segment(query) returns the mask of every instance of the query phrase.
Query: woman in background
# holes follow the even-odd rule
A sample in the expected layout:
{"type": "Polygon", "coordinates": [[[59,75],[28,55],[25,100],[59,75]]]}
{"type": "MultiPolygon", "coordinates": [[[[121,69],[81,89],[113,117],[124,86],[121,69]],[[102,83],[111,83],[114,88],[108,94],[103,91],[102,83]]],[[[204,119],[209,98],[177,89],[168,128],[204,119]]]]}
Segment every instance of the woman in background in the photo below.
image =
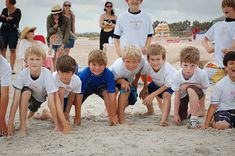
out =
{"type": "Polygon", "coordinates": [[[65,1],[63,4],[63,13],[66,17],[70,19],[71,25],[70,36],[68,40],[67,44],[65,44],[64,49],[66,54],[69,54],[70,50],[70,49],[74,47],[75,39],[76,39],[75,32],[75,16],[73,12],[71,10],[71,2],[69,1],[65,1]]]}
{"type": "Polygon", "coordinates": [[[107,1],[104,6],[104,9],[105,13],[104,13],[100,16],[99,25],[101,29],[100,36],[100,48],[102,51],[104,43],[108,43],[112,41],[113,35],[114,33],[114,29],[116,22],[117,17],[114,12],[113,8],[113,4],[114,3],[107,1]],[[109,41],[110,39],[111,41],[109,41]]]}

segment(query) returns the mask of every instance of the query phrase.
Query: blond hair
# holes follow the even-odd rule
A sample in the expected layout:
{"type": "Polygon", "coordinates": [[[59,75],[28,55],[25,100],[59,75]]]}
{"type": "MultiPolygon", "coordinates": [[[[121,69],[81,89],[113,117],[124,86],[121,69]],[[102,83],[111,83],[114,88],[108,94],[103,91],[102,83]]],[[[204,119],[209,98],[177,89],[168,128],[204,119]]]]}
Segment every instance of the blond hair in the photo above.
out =
{"type": "Polygon", "coordinates": [[[150,56],[162,55],[162,59],[165,59],[166,57],[166,49],[162,46],[158,44],[151,44],[147,49],[147,57],[149,60],[150,56]]]}
{"type": "Polygon", "coordinates": [[[32,55],[34,55],[38,57],[42,58],[43,62],[45,60],[46,56],[46,54],[42,47],[38,45],[33,45],[29,47],[28,47],[25,52],[25,57],[24,57],[26,61],[28,57],[32,55]]]}
{"type": "Polygon", "coordinates": [[[89,54],[88,59],[88,65],[91,63],[97,63],[103,65],[105,65],[106,67],[107,63],[107,56],[105,52],[101,50],[97,49],[94,49],[96,50],[92,50],[89,54]]]}
{"type": "Polygon", "coordinates": [[[129,45],[125,47],[123,51],[123,57],[122,55],[123,60],[125,59],[129,59],[137,61],[140,61],[142,56],[142,52],[140,48],[137,46],[133,45],[129,45]]]}
{"type": "Polygon", "coordinates": [[[183,48],[180,53],[180,60],[181,64],[182,62],[189,63],[198,64],[200,59],[200,53],[198,49],[192,46],[188,46],[188,47],[183,48]]]}

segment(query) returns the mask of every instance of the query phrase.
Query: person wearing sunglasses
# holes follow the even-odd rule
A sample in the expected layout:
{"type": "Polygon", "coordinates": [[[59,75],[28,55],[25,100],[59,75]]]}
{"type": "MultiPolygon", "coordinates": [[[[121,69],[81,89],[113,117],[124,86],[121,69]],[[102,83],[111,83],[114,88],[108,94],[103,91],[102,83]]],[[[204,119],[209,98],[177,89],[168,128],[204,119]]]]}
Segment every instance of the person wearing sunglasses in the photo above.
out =
{"type": "Polygon", "coordinates": [[[99,25],[101,29],[100,36],[100,49],[102,50],[105,43],[113,42],[112,41],[113,37],[114,29],[116,22],[117,17],[114,12],[113,7],[113,3],[108,1],[107,1],[104,6],[104,9],[105,13],[104,13],[100,16],[99,25]]]}
{"type": "Polygon", "coordinates": [[[70,19],[71,25],[70,36],[68,40],[67,44],[65,44],[64,49],[65,53],[68,54],[69,54],[69,53],[71,49],[72,48],[74,47],[75,39],[76,39],[75,30],[75,16],[71,9],[71,2],[69,1],[65,1],[63,4],[63,13],[66,17],[70,19]]]}

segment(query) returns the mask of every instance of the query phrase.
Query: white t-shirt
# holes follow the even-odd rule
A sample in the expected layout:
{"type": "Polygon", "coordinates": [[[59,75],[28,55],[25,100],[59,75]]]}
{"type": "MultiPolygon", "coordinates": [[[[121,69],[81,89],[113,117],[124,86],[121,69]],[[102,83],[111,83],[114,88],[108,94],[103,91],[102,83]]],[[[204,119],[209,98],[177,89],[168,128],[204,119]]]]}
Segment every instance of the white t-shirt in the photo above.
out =
{"type": "Polygon", "coordinates": [[[220,67],[224,67],[223,62],[224,55],[222,51],[222,49],[227,48],[229,48],[231,45],[233,39],[234,41],[235,37],[235,21],[233,22],[229,22],[222,21],[215,23],[206,33],[205,35],[208,39],[213,41],[214,39],[215,45],[215,50],[214,57],[216,65],[220,67]]]}
{"type": "Polygon", "coordinates": [[[123,49],[126,46],[131,44],[139,46],[141,48],[143,48],[145,46],[147,39],[148,35],[152,35],[153,33],[152,22],[150,16],[145,13],[142,10],[141,12],[137,14],[133,14],[127,11],[126,11],[118,17],[117,22],[115,26],[114,34],[121,37],[120,40],[120,44],[123,49]]]}
{"type": "Polygon", "coordinates": [[[231,80],[228,76],[225,76],[225,77],[218,82],[217,82],[212,91],[211,96],[211,104],[215,104],[219,106],[218,107],[217,111],[226,110],[235,110],[235,82],[231,80]]]}
{"type": "Polygon", "coordinates": [[[32,95],[37,101],[41,102],[45,102],[46,100],[47,94],[53,93],[58,91],[58,88],[56,84],[50,71],[47,69],[43,67],[42,66],[40,76],[35,80],[34,81],[31,77],[29,68],[26,68],[21,71],[17,76],[15,81],[13,84],[14,87],[18,89],[22,90],[23,87],[29,87],[32,91],[32,95]]]}
{"type": "MultiPolygon", "coordinates": [[[[180,90],[180,86],[183,84],[192,83],[201,85],[204,88],[210,87],[209,86],[209,81],[207,75],[204,71],[197,67],[194,73],[190,79],[189,80],[185,80],[185,79],[182,73],[182,68],[178,70],[174,76],[173,81],[172,87],[171,87],[173,91],[178,91],[180,90]]],[[[181,89],[181,98],[183,98],[187,95],[186,91],[182,91],[181,89]]],[[[205,95],[207,89],[203,89],[202,89],[205,95]]]]}
{"type": "Polygon", "coordinates": [[[26,49],[34,44],[37,45],[39,45],[45,52],[47,54],[49,49],[46,44],[44,44],[40,41],[34,41],[33,43],[26,39],[22,39],[19,44],[18,51],[18,58],[20,59],[24,59],[25,55],[26,49]]]}
{"type": "Polygon", "coordinates": [[[138,72],[139,74],[140,70],[142,75],[143,73],[142,74],[144,66],[146,62],[146,61],[144,57],[143,56],[139,64],[138,63],[138,67],[135,70],[131,71],[128,70],[125,65],[122,58],[118,58],[109,68],[112,72],[114,75],[114,79],[116,80],[120,78],[124,78],[128,80],[128,82],[133,83],[135,77],[138,72]]]}
{"type": "Polygon", "coordinates": [[[57,72],[54,72],[53,75],[53,79],[54,77],[57,87],[61,88],[60,87],[65,89],[64,99],[65,98],[67,98],[70,92],[77,93],[81,93],[81,81],[79,77],[77,75],[73,74],[73,76],[71,78],[70,84],[66,85],[68,84],[65,84],[61,81],[57,72]]]}
{"type": "Polygon", "coordinates": [[[167,87],[171,87],[172,83],[172,81],[174,73],[176,73],[177,70],[170,64],[169,64],[166,60],[162,66],[159,71],[155,72],[149,63],[146,63],[145,67],[144,68],[144,72],[142,73],[149,75],[152,79],[155,84],[160,87],[162,87],[164,85],[167,87]]]}
{"type": "Polygon", "coordinates": [[[10,65],[6,59],[1,55],[0,56],[0,86],[9,86],[11,83],[11,73],[12,73],[10,65]]]}

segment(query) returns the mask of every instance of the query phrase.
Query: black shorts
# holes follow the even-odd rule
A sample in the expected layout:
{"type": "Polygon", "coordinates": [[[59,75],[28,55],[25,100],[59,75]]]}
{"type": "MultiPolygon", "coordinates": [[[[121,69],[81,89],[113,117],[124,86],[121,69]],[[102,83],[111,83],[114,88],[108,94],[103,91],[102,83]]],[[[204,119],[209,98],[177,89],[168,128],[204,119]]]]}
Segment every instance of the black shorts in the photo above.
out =
{"type": "Polygon", "coordinates": [[[87,97],[93,94],[95,94],[102,98],[103,100],[103,95],[102,95],[105,90],[107,90],[107,89],[106,85],[102,85],[94,89],[90,89],[88,86],[87,88],[83,94],[82,103],[86,100],[87,97]]]}
{"type": "MultiPolygon", "coordinates": [[[[179,111],[179,115],[182,121],[183,120],[184,120],[188,118],[188,109],[189,97],[187,94],[187,96],[181,99],[180,102],[179,111]]],[[[191,85],[187,88],[190,88],[194,90],[198,96],[200,100],[204,95],[204,94],[201,88],[199,88],[193,85],[191,85]]]]}
{"type": "Polygon", "coordinates": [[[42,103],[42,102],[37,101],[32,95],[32,90],[31,89],[27,87],[23,87],[22,92],[21,90],[22,94],[24,91],[30,91],[31,92],[31,96],[29,100],[29,104],[28,109],[32,112],[37,112],[37,111],[40,107],[42,103]]]}
{"type": "Polygon", "coordinates": [[[232,128],[235,128],[235,110],[228,110],[224,111],[217,111],[214,115],[214,121],[217,122],[221,121],[225,121],[230,124],[231,129],[232,128]]]}

